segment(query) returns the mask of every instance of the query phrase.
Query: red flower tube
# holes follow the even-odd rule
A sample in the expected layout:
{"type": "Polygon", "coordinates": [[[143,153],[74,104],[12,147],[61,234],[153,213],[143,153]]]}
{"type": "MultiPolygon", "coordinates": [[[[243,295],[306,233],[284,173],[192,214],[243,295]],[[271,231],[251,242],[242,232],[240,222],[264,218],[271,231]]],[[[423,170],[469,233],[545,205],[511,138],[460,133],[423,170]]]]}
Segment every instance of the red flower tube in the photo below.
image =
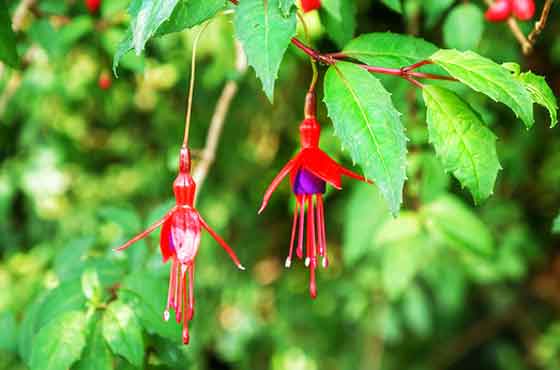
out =
{"type": "Polygon", "coordinates": [[[169,320],[171,307],[175,312],[175,318],[178,323],[183,322],[183,331],[182,336],[184,344],[188,344],[189,340],[188,322],[192,320],[194,315],[194,278],[195,258],[199,249],[201,229],[205,229],[229,255],[239,269],[244,270],[235,253],[221,237],[207,224],[199,213],[194,207],[194,200],[196,189],[196,185],[190,173],[191,163],[189,150],[183,146],[180,153],[179,173],[173,184],[176,204],[166,215],[143,232],[116,249],[118,251],[125,250],[134,243],[144,238],[163,224],[160,236],[160,248],[164,263],[171,259],[171,264],[167,304],[164,313],[164,321],[169,320]],[[187,290],[187,274],[188,276],[188,293],[187,290]]]}
{"type": "Polygon", "coordinates": [[[296,234],[298,240],[296,250],[296,256],[302,260],[304,239],[306,253],[305,264],[310,270],[310,294],[312,298],[316,298],[317,293],[315,272],[317,265],[318,257],[322,257],[322,264],[325,269],[328,265],[328,258],[324,214],[324,204],[322,196],[325,192],[327,183],[339,190],[341,189],[341,176],[347,176],[362,181],[366,181],[363,177],[341,166],[319,148],[319,143],[321,128],[315,117],[315,93],[309,92],[306,99],[306,117],[300,125],[301,149],[299,153],[285,165],[274,179],[266,191],[259,212],[260,213],[265,209],[274,191],[289,173],[292,190],[296,198],[289,252],[285,265],[288,269],[291,265],[296,234]]]}

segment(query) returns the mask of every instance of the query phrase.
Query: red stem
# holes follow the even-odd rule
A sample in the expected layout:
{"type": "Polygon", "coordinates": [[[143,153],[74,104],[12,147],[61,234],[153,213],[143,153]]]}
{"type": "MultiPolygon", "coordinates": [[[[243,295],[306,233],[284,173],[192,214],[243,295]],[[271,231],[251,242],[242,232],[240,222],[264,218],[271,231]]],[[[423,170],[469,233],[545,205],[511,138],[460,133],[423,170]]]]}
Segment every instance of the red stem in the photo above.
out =
{"type": "MultiPolygon", "coordinates": [[[[433,64],[433,61],[429,60],[423,60],[414,64],[400,68],[400,69],[372,66],[354,63],[370,72],[375,73],[392,75],[401,77],[419,87],[423,87],[423,85],[414,78],[454,81],[459,81],[453,77],[421,72],[414,72],[412,71],[427,64],[433,64]]],[[[328,65],[333,65],[340,59],[348,58],[348,56],[341,52],[324,54],[308,46],[298,39],[293,37],[290,42],[316,61],[328,65]]],[[[238,0],[228,0],[233,4],[238,5],[238,0]]]]}

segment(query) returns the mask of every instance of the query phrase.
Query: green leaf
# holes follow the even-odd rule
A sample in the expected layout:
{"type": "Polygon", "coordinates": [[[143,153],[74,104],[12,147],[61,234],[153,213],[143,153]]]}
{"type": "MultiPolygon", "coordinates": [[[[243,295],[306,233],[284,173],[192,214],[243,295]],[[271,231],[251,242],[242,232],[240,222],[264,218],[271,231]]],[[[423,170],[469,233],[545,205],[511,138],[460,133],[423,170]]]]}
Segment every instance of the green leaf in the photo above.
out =
{"type": "Polygon", "coordinates": [[[388,218],[388,209],[379,191],[375,186],[368,184],[358,184],[354,188],[346,208],[343,238],[344,242],[343,257],[345,264],[349,265],[353,265],[357,263],[366,256],[373,248],[373,239],[377,230],[388,218]]]}
{"type": "Polygon", "coordinates": [[[560,234],[560,212],[555,218],[553,221],[552,229],[552,233],[555,234],[560,234]]]}
{"type": "Polygon", "coordinates": [[[293,0],[279,0],[279,7],[283,15],[286,17],[290,16],[291,11],[293,6],[295,5],[295,1],[293,0]]]}
{"type": "Polygon", "coordinates": [[[97,271],[93,269],[89,268],[82,274],[81,279],[81,285],[83,294],[89,301],[96,302],[100,302],[103,293],[102,288],[97,271]]]}
{"type": "Polygon", "coordinates": [[[483,14],[479,7],[471,3],[465,3],[455,7],[448,16],[444,24],[443,29],[444,42],[447,47],[462,50],[475,49],[478,45],[481,39],[485,23],[483,14]]]}
{"type": "Polygon", "coordinates": [[[321,4],[320,13],[325,25],[326,30],[330,38],[341,48],[353,38],[356,27],[356,13],[357,11],[355,2],[344,0],[323,0],[321,4]]]}
{"type": "Polygon", "coordinates": [[[10,66],[16,68],[19,66],[19,58],[16,46],[16,37],[12,29],[12,22],[8,10],[9,8],[7,4],[4,0],[0,0],[0,60],[10,66]]]}
{"type": "Polygon", "coordinates": [[[490,97],[495,101],[501,102],[513,110],[517,117],[521,118],[528,129],[534,124],[532,104],[532,100],[522,83],[518,81],[504,68],[490,60],[470,51],[464,52],[460,52],[456,50],[440,50],[430,57],[431,60],[445,69],[450,74],[476,91],[480,92],[490,97]]]}
{"type": "Polygon", "coordinates": [[[178,32],[197,25],[205,21],[213,16],[219,11],[225,7],[225,0],[133,0],[129,10],[132,18],[131,25],[122,41],[121,41],[113,58],[113,71],[117,76],[117,68],[121,59],[126,54],[134,48],[138,54],[142,51],[147,41],[154,36],[160,36],[174,32],[178,32]]]}
{"type": "Polygon", "coordinates": [[[40,330],[33,343],[30,367],[33,370],[57,370],[68,369],[74,362],[78,360],[86,341],[86,319],[84,313],[77,311],[68,311],[54,319],[40,330]]]}
{"type": "Polygon", "coordinates": [[[156,34],[156,32],[163,22],[169,18],[178,3],[178,0],[133,0],[133,4],[131,5],[131,9],[137,9],[137,11],[132,13],[131,27],[132,35],[132,44],[137,54],[140,54],[143,50],[147,41],[156,34]]]}
{"type": "Polygon", "coordinates": [[[161,26],[157,31],[157,36],[163,35],[174,32],[178,32],[197,25],[209,19],[225,8],[226,0],[180,0],[171,15],[161,26]]]}
{"type": "Polygon", "coordinates": [[[402,13],[402,7],[401,0],[381,0],[381,2],[391,9],[399,13],[402,13]]]}
{"type": "Polygon", "coordinates": [[[180,340],[181,336],[180,326],[176,325],[171,322],[166,322],[162,319],[165,302],[165,298],[167,294],[167,281],[160,277],[148,274],[144,271],[139,271],[136,273],[130,274],[123,283],[121,294],[122,299],[132,307],[133,307],[143,326],[149,333],[153,333],[169,339],[175,342],[180,340]]]}
{"type": "Polygon", "coordinates": [[[90,332],[88,336],[87,343],[85,348],[83,357],[80,360],[73,368],[73,370],[109,370],[113,369],[112,356],[102,334],[102,320],[91,320],[90,325],[90,332]]]}
{"type": "Polygon", "coordinates": [[[435,86],[425,86],[423,94],[427,109],[427,116],[429,136],[438,156],[442,162],[446,171],[452,172],[462,185],[469,189],[476,203],[486,198],[492,194],[498,172],[501,168],[496,151],[496,137],[483,123],[480,118],[471,108],[468,104],[451,91],[435,86]]]}
{"type": "Polygon", "coordinates": [[[453,0],[423,0],[421,3],[423,8],[426,15],[425,20],[426,25],[430,28],[434,26],[437,22],[440,17],[448,8],[452,6],[455,1],[453,0]]]}
{"type": "Polygon", "coordinates": [[[0,313],[0,333],[3,333],[0,337],[0,351],[14,352],[17,347],[17,326],[15,318],[12,312],[7,311],[0,313]]]}
{"type": "Polygon", "coordinates": [[[375,33],[363,34],[353,40],[344,48],[343,53],[362,62],[370,65],[374,65],[392,68],[398,68],[409,65],[428,58],[438,50],[436,46],[422,39],[388,32],[386,33],[375,33]]]}
{"type": "Polygon", "coordinates": [[[81,284],[79,280],[63,283],[49,292],[42,303],[35,326],[35,331],[41,328],[45,325],[65,312],[73,310],[79,310],[85,307],[86,300],[81,289],[81,284]]]}
{"type": "Polygon", "coordinates": [[[424,291],[417,285],[413,285],[406,293],[403,298],[402,310],[405,321],[408,327],[416,334],[421,337],[429,336],[432,329],[432,320],[430,312],[430,303],[424,291]]]}
{"type": "Polygon", "coordinates": [[[144,347],[141,328],[139,323],[132,309],[121,301],[115,301],[109,304],[103,316],[102,323],[103,336],[111,349],[114,353],[122,356],[135,366],[141,366],[143,362],[144,352],[144,347]]]}
{"type": "Polygon", "coordinates": [[[36,333],[35,329],[41,308],[44,301],[45,295],[41,295],[25,310],[25,314],[20,326],[17,345],[19,354],[26,364],[29,365],[31,357],[31,350],[33,347],[33,340],[36,333]]]}
{"type": "Polygon", "coordinates": [[[547,109],[549,113],[551,122],[550,128],[556,126],[558,119],[557,115],[558,111],[558,106],[556,98],[552,90],[547,83],[545,78],[529,71],[513,76],[523,84],[532,97],[533,102],[547,109]]]}
{"type": "Polygon", "coordinates": [[[374,180],[388,204],[391,212],[396,215],[402,202],[402,194],[405,177],[406,163],[406,139],[403,126],[400,120],[400,114],[394,107],[389,94],[381,84],[379,80],[363,69],[353,64],[344,62],[339,62],[329,68],[325,78],[325,102],[328,108],[329,115],[333,122],[336,134],[342,142],[343,147],[349,150],[353,160],[361,166],[367,178],[374,180]]]}
{"type": "Polygon", "coordinates": [[[435,239],[443,242],[461,251],[477,255],[489,255],[493,253],[493,249],[494,243],[488,227],[467,207],[458,199],[450,195],[446,195],[439,198],[435,201],[421,208],[421,214],[425,222],[426,227],[435,239]]]}
{"type": "Polygon", "coordinates": [[[237,38],[241,41],[249,63],[254,69],[263,86],[264,91],[271,102],[273,101],[274,87],[282,59],[291,39],[296,34],[296,14],[293,10],[287,18],[283,15],[279,6],[279,0],[244,0],[240,2],[235,15],[234,22],[237,38]]]}

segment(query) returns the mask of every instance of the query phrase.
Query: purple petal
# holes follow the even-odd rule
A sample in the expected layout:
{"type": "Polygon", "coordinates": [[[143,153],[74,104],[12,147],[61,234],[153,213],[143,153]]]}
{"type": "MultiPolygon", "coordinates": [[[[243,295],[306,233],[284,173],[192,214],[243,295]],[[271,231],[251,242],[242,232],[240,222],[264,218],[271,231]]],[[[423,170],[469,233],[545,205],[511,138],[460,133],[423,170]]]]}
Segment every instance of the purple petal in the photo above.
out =
{"type": "Polygon", "coordinates": [[[301,168],[296,175],[293,185],[293,190],[294,194],[299,195],[304,195],[321,194],[325,193],[326,189],[326,182],[314,175],[306,169],[301,168]]]}

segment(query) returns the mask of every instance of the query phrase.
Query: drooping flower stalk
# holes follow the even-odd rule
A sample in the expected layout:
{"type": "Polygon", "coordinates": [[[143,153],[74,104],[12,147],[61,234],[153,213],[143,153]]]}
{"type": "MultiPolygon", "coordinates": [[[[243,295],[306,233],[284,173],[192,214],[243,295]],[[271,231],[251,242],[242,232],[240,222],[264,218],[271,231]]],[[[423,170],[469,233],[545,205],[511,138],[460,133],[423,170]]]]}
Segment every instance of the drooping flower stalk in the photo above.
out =
{"type": "Polygon", "coordinates": [[[294,246],[297,238],[296,255],[299,259],[303,259],[305,242],[305,265],[310,271],[310,281],[309,290],[312,298],[317,298],[316,271],[319,256],[324,268],[328,267],[329,262],[328,257],[325,224],[325,216],[323,198],[327,183],[339,190],[341,189],[341,179],[343,175],[361,181],[366,181],[363,177],[341,166],[319,148],[319,143],[321,128],[316,118],[316,102],[315,93],[312,89],[306,96],[305,113],[305,118],[300,125],[300,138],[302,147],[299,153],[282,168],[266,191],[259,212],[260,213],[265,209],[274,191],[289,173],[290,181],[296,200],[293,218],[289,252],[285,264],[287,268],[291,267],[294,246]]]}
{"type": "Polygon", "coordinates": [[[164,264],[171,258],[171,263],[167,302],[163,317],[166,322],[170,317],[170,309],[175,310],[175,318],[178,323],[183,323],[183,330],[182,335],[183,343],[188,344],[189,338],[188,322],[192,320],[194,315],[194,280],[195,258],[199,250],[201,229],[204,228],[218,243],[226,252],[239,269],[244,270],[237,256],[229,246],[206,222],[195,208],[194,203],[196,185],[191,175],[191,165],[190,152],[186,147],[182,147],[180,152],[179,173],[173,184],[173,189],[176,201],[176,205],[162,218],[146,230],[116,249],[118,251],[125,250],[134,243],[144,238],[160,226],[162,226],[160,237],[160,248],[164,264]]]}

